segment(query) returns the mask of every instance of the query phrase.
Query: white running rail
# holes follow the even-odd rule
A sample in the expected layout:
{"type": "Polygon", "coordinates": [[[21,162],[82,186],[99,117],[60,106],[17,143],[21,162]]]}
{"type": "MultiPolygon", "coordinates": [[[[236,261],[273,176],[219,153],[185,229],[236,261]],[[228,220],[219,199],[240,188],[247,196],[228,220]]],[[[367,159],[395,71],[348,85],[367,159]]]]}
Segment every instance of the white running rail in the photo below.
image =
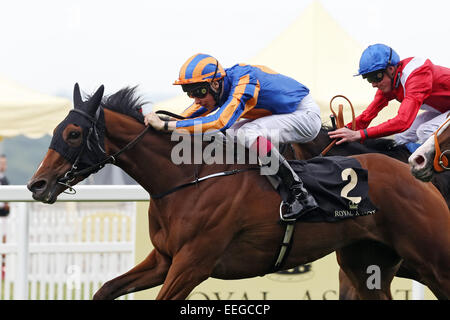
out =
{"type": "MultiPolygon", "coordinates": [[[[0,202],[10,202],[11,210],[9,217],[0,217],[0,300],[17,299],[91,299],[94,292],[105,282],[125,272],[134,266],[136,201],[149,201],[149,195],[142,187],[133,185],[81,186],[76,187],[76,195],[62,194],[54,205],[46,205],[34,201],[26,186],[0,186],[0,202]]],[[[131,299],[133,295],[127,295],[124,299],[131,299]]]]}

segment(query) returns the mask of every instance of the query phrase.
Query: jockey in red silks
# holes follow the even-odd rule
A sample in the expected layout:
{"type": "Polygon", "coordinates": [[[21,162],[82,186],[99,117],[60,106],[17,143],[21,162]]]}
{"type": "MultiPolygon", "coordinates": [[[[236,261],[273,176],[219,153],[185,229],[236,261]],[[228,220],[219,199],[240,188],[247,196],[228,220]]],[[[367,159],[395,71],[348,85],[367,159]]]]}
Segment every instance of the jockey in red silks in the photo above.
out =
{"type": "Polygon", "coordinates": [[[271,141],[275,138],[281,143],[298,142],[309,142],[316,137],[321,127],[320,109],[311,96],[308,88],[291,78],[275,72],[267,67],[238,64],[225,70],[214,57],[206,54],[195,54],[185,62],[174,85],[180,85],[190,98],[194,99],[194,103],[185,110],[182,115],[187,120],[161,119],[153,112],[145,113],[145,124],[153,126],[157,130],[173,131],[182,128],[190,133],[220,131],[229,135],[234,134],[238,142],[256,153],[261,163],[265,165],[270,161],[276,160],[278,169],[275,173],[280,179],[290,194],[287,201],[283,202],[282,219],[293,219],[317,207],[317,203],[304,187],[303,183],[271,141]],[[271,137],[272,132],[278,137],[271,137]]]}
{"type": "Polygon", "coordinates": [[[412,152],[430,136],[445,120],[450,110],[450,69],[433,64],[430,60],[417,57],[412,57],[400,60],[399,55],[391,48],[382,44],[376,44],[368,47],[361,56],[358,75],[362,75],[373,87],[378,89],[374,99],[363,113],[356,118],[356,131],[349,130],[351,123],[345,127],[328,133],[331,138],[339,138],[338,144],[351,141],[363,141],[368,138],[382,137],[396,134],[394,138],[397,144],[405,144],[412,152]],[[394,98],[401,103],[396,117],[378,125],[369,127],[370,123],[378,114],[394,98]],[[419,109],[424,111],[419,113],[419,109]]]}

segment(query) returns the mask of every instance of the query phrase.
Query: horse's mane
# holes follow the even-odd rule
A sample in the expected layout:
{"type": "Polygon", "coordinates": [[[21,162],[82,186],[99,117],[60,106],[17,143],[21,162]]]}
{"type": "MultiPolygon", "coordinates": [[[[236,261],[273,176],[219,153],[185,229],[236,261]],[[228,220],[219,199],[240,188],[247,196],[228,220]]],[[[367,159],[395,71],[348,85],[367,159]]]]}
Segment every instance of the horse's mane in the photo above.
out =
{"type": "Polygon", "coordinates": [[[138,95],[136,93],[137,86],[132,87],[126,87],[121,89],[115,93],[111,95],[103,97],[101,104],[101,106],[107,109],[123,114],[127,115],[135,119],[141,123],[144,123],[144,118],[140,110],[144,104],[149,103],[145,101],[138,95]]]}

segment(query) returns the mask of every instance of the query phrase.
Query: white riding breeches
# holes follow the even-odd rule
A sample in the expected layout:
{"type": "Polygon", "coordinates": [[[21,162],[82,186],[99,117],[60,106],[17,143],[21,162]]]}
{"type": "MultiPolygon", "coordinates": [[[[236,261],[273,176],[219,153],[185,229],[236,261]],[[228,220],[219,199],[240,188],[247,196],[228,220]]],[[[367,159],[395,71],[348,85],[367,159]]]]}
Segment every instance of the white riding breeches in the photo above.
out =
{"type": "Polygon", "coordinates": [[[320,130],[321,126],[320,108],[315,102],[310,93],[301,100],[296,111],[286,114],[280,114],[265,116],[254,120],[250,119],[242,120],[236,123],[226,131],[226,135],[236,136],[239,143],[249,148],[256,140],[258,136],[265,137],[277,146],[280,143],[289,143],[293,142],[304,143],[311,141],[316,137],[320,130]]]}
{"type": "Polygon", "coordinates": [[[394,138],[397,144],[403,144],[411,142],[422,144],[444,123],[450,111],[442,113],[431,107],[425,104],[421,108],[423,112],[417,115],[416,119],[415,119],[410,128],[401,133],[395,135],[394,138]]]}

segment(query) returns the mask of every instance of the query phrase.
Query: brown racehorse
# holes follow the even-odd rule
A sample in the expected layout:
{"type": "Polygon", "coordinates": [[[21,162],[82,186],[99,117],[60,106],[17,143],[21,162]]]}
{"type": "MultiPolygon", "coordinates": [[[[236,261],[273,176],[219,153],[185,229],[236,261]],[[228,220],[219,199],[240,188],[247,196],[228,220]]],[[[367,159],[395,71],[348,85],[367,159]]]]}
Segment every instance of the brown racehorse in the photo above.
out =
{"type": "Polygon", "coordinates": [[[449,173],[450,168],[450,164],[449,160],[450,156],[450,117],[431,137],[410,156],[409,161],[412,174],[417,178],[423,181],[429,181],[437,177],[441,177],[444,173],[444,172],[449,173]],[[435,173],[440,173],[439,175],[435,175],[435,173]]]}
{"type": "MultiPolygon", "coordinates": [[[[163,284],[156,299],[184,299],[196,286],[209,277],[224,279],[237,279],[264,275],[270,271],[284,233],[283,226],[279,224],[280,197],[266,178],[254,170],[248,170],[199,182],[196,178],[227,171],[248,168],[252,165],[225,164],[175,165],[171,159],[171,153],[176,144],[169,135],[149,129],[139,142],[128,145],[144,128],[141,115],[128,106],[137,106],[131,89],[122,90],[107,99],[100,109],[103,86],[84,103],[81,98],[77,84],[74,91],[74,108],[55,130],[49,150],[28,185],[36,200],[52,204],[61,192],[82,180],[91,172],[92,163],[104,164],[109,156],[125,150],[112,160],[138,182],[152,195],[159,195],[193,179],[198,182],[161,197],[154,197],[150,203],[149,216],[150,237],[155,249],[138,265],[126,273],[104,284],[95,295],[94,299],[113,299],[121,295],[163,284]]],[[[406,164],[379,154],[354,156],[369,173],[369,196],[379,210],[375,214],[333,223],[309,223],[297,222],[291,249],[283,267],[287,269],[316,260],[336,250],[341,250],[340,264],[356,289],[361,299],[390,299],[389,285],[401,262],[407,262],[419,273],[421,281],[440,297],[449,299],[450,295],[450,241],[448,235],[450,224],[450,213],[443,198],[432,184],[420,182],[412,177],[406,164]],[[373,265],[379,266],[380,288],[373,288],[367,285],[368,267],[373,265]]]]}

